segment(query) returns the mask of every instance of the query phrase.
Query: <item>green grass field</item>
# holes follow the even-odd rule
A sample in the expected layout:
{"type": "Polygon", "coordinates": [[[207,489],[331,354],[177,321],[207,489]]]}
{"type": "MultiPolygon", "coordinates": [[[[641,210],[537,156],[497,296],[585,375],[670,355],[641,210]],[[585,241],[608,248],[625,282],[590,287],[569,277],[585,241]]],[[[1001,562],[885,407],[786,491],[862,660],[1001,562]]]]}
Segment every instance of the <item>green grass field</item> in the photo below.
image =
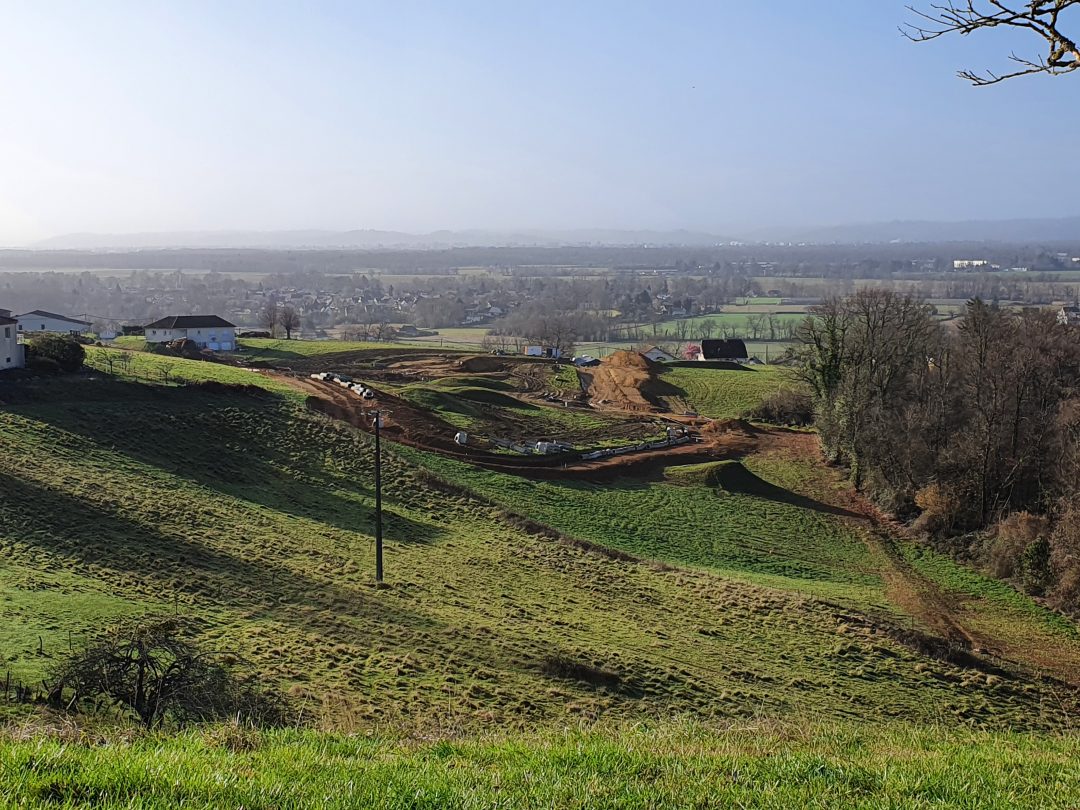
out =
{"type": "Polygon", "coordinates": [[[740,416],[761,402],[763,398],[783,388],[799,387],[790,371],[783,367],[775,366],[752,366],[744,370],[734,370],[682,367],[669,367],[662,372],[662,380],[678,388],[683,394],[674,398],[682,401],[668,403],[674,411],[679,411],[688,409],[710,418],[734,418],[740,416]]]}
{"type": "Polygon", "coordinates": [[[117,362],[117,351],[89,345],[86,349],[86,365],[89,369],[106,374],[113,378],[135,383],[145,383],[152,386],[173,386],[212,381],[229,385],[253,385],[287,398],[302,401],[304,396],[292,388],[263,373],[220,363],[192,360],[137,351],[125,352],[129,365],[117,362]],[[110,355],[114,362],[109,366],[110,355]]]}
{"type": "MultiPolygon", "coordinates": [[[[419,807],[796,807],[1074,807],[1080,799],[1074,697],[1056,681],[1036,677],[1041,663],[1080,661],[1077,627],[1007,588],[911,543],[899,544],[900,558],[957,604],[965,623],[1014,650],[1031,650],[1031,667],[987,672],[926,650],[905,636],[924,626],[894,598],[896,563],[875,544],[868,527],[827,503],[843,482],[813,457],[772,449],[732,462],[687,465],[611,482],[525,480],[389,444],[384,461],[387,588],[373,588],[373,447],[369,436],[304,409],[303,398],[263,374],[218,364],[137,354],[125,378],[103,373],[101,349],[90,348],[91,374],[13,384],[0,395],[0,654],[13,679],[31,683],[113,617],[178,611],[192,617],[206,646],[240,653],[291,697],[310,730],[254,732],[225,725],[143,737],[98,717],[81,736],[64,722],[12,705],[0,741],[0,806],[419,807]],[[228,388],[190,384],[207,380],[245,385],[228,388]]],[[[426,384],[427,391],[504,408],[507,382],[475,377],[426,384]]],[[[703,407],[728,415],[755,395],[750,391],[695,394],[703,407]]],[[[776,381],[782,371],[730,372],[690,369],[689,374],[744,378],[776,381]]]]}
{"type": "MultiPolygon", "coordinates": [[[[689,326],[691,339],[695,340],[700,339],[700,329],[711,322],[714,330],[714,336],[719,335],[724,326],[737,330],[739,337],[750,338],[750,320],[768,317],[768,313],[736,311],[660,322],[657,327],[660,333],[674,333],[682,323],[689,326]]],[[[776,324],[799,324],[807,317],[805,312],[782,312],[771,314],[776,324]]],[[[767,327],[762,327],[765,331],[761,337],[768,338],[767,327]]],[[[783,336],[778,334],[778,339],[783,336]]]]}
{"type": "Polygon", "coordinates": [[[0,742],[0,801],[6,806],[93,806],[103,808],[239,807],[402,808],[696,808],[961,808],[1007,810],[1023,807],[1070,810],[1080,803],[1079,738],[987,733],[958,728],[897,726],[875,729],[853,725],[780,725],[759,721],[724,729],[670,721],[664,723],[508,736],[458,737],[418,741],[382,735],[342,736],[293,732],[253,733],[226,727],[174,736],[155,735],[103,746],[46,739],[0,742]]]}
{"type": "MultiPolygon", "coordinates": [[[[1057,726],[1061,711],[1034,683],[972,683],[962,668],[930,658],[841,617],[849,609],[888,614],[874,557],[838,518],[780,491],[719,493],[708,483],[675,479],[610,485],[538,483],[464,467],[398,447],[385,462],[388,590],[372,590],[372,455],[370,438],[276,396],[132,382],[69,378],[39,385],[25,403],[0,409],[0,450],[9,463],[0,476],[0,552],[5,562],[0,618],[5,620],[6,667],[28,682],[110,615],[179,609],[203,622],[205,641],[242,652],[305,705],[309,717],[327,727],[426,721],[471,726],[492,722],[534,726],[603,716],[641,718],[687,713],[703,717],[796,716],[931,719],[949,715],[996,728],[1057,726]],[[535,533],[507,514],[502,503],[571,536],[638,555],[644,561],[617,559],[535,533]],[[476,491],[480,498],[428,481],[424,466],[476,491]],[[547,671],[552,658],[574,662],[582,674],[567,678],[547,671]],[[599,686],[589,681],[591,672],[609,673],[599,686]]],[[[748,459],[748,468],[782,489],[813,473],[777,459],[748,459]]]]}

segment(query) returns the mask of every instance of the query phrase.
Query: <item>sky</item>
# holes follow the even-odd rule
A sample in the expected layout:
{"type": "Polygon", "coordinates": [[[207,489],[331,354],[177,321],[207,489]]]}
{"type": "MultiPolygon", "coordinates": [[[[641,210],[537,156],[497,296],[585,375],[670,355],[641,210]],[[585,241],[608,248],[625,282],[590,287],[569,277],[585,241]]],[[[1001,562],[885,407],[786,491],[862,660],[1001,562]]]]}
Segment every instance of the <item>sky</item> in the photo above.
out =
{"type": "Polygon", "coordinates": [[[894,0],[655,0],[582,0],[309,2],[0,0],[0,245],[24,245],[56,234],[201,230],[382,229],[424,232],[439,229],[687,228],[739,239],[761,230],[901,219],[954,220],[1077,215],[1080,165],[1068,144],[1080,123],[1080,77],[1020,79],[990,88],[973,88],[954,75],[961,68],[1004,68],[1009,51],[1037,53],[1039,43],[997,32],[918,45],[901,38],[897,27],[912,15],[894,0]]]}

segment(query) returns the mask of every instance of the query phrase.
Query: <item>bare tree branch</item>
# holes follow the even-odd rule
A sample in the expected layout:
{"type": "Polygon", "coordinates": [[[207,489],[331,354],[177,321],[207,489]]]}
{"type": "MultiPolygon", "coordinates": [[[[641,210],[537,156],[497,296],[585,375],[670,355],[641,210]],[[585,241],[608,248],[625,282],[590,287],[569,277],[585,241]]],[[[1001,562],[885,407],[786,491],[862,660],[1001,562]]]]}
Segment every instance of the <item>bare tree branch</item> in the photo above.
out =
{"type": "Polygon", "coordinates": [[[1011,54],[1010,60],[1018,65],[1019,69],[1004,73],[961,70],[957,75],[977,86],[988,86],[1021,76],[1036,74],[1062,75],[1080,69],[1080,52],[1075,39],[1065,34],[1062,27],[1062,12],[1073,6],[1080,6],[1080,0],[1028,0],[1022,3],[1005,0],[949,0],[944,3],[932,3],[926,11],[909,6],[916,20],[904,24],[900,30],[905,37],[914,42],[926,42],[951,34],[968,35],[981,30],[1000,27],[1013,28],[1030,32],[1046,42],[1047,54],[1030,59],[1011,54]]]}

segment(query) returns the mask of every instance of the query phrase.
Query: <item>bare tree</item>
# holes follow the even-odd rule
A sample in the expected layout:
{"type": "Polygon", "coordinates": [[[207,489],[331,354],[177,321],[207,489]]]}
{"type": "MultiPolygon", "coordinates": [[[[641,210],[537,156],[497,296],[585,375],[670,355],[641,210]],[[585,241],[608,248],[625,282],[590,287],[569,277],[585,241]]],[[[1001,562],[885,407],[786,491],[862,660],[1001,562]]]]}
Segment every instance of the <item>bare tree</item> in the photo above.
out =
{"type": "Polygon", "coordinates": [[[133,712],[147,729],[158,726],[168,718],[180,723],[235,718],[275,725],[287,720],[290,708],[282,695],[262,688],[255,679],[234,672],[235,656],[201,649],[190,637],[192,633],[188,623],[175,617],[147,617],[117,625],[98,635],[85,649],[56,664],[46,682],[50,704],[68,709],[112,704],[124,712],[133,712]]]}
{"type": "Polygon", "coordinates": [[[260,314],[260,324],[270,332],[271,336],[275,335],[278,326],[281,325],[281,310],[277,303],[273,301],[269,301],[263,308],[260,314]]]}
{"type": "Polygon", "coordinates": [[[1019,67],[1007,73],[959,71],[957,75],[977,86],[987,86],[1024,75],[1037,74],[1062,75],[1080,68],[1080,51],[1075,40],[1063,31],[1061,25],[1063,12],[1070,7],[1080,5],[1080,0],[965,0],[948,0],[944,2],[931,4],[926,12],[908,6],[916,16],[916,21],[902,25],[901,32],[914,42],[930,41],[949,34],[967,35],[981,30],[1002,27],[1027,31],[1044,40],[1047,54],[1030,58],[1022,57],[1013,52],[1009,58],[1019,67]]]}
{"type": "Polygon", "coordinates": [[[746,324],[752,339],[756,340],[760,339],[765,327],[767,317],[763,314],[752,314],[747,317],[746,324]]]}
{"type": "Polygon", "coordinates": [[[278,310],[279,316],[279,324],[286,332],[286,340],[291,339],[293,331],[301,329],[301,318],[298,312],[292,306],[284,306],[278,310]]]}

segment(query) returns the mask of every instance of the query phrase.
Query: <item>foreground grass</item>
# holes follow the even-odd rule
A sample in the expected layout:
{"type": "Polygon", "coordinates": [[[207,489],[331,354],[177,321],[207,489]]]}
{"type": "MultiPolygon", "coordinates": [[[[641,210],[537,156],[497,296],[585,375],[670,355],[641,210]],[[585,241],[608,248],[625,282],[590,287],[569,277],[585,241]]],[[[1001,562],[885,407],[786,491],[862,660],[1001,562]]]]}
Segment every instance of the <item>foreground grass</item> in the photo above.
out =
{"type": "Polygon", "coordinates": [[[486,807],[633,808],[743,807],[748,808],[1019,808],[1075,808],[1080,801],[1080,738],[985,733],[937,728],[840,726],[791,727],[762,723],[718,731],[688,723],[668,722],[658,725],[528,734],[520,737],[452,738],[423,743],[392,736],[349,737],[297,732],[254,733],[227,727],[100,745],[72,744],[46,738],[0,741],[0,802],[7,806],[92,806],[104,808],[227,807],[262,808],[482,808],[486,807]]]}

